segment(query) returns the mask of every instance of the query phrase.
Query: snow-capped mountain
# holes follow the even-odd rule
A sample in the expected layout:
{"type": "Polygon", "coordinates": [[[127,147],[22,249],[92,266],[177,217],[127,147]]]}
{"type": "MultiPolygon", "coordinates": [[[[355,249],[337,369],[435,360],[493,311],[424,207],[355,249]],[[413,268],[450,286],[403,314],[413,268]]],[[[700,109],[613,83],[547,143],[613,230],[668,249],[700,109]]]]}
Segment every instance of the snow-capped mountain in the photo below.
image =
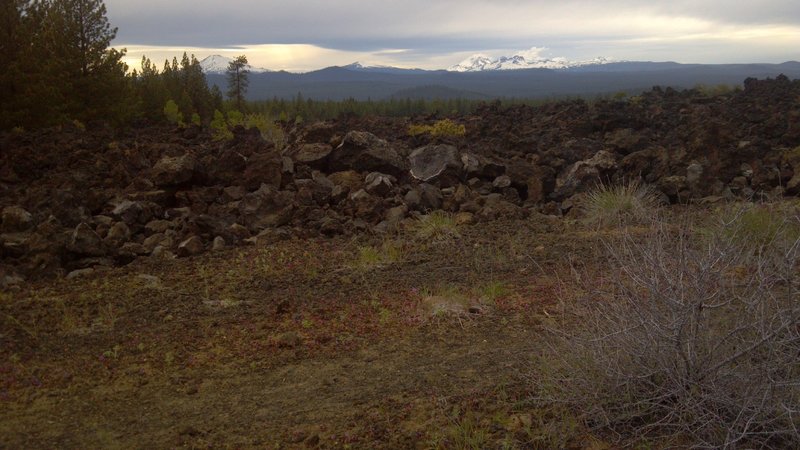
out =
{"type": "Polygon", "coordinates": [[[456,72],[471,72],[491,70],[502,70],[525,69],[541,68],[552,69],[565,69],[590,65],[596,65],[616,62],[609,58],[600,57],[585,61],[570,61],[562,57],[546,57],[542,55],[544,48],[533,47],[529,50],[518,52],[511,56],[502,56],[494,58],[485,54],[476,54],[469,57],[460,63],[450,67],[446,70],[456,72]]]}
{"type": "MultiPolygon", "coordinates": [[[[226,73],[228,67],[233,58],[231,58],[219,55],[211,55],[200,61],[200,65],[205,73],[220,74],[226,73]]],[[[261,68],[257,68],[247,64],[247,69],[252,73],[258,73],[269,72],[269,70],[261,68]]]]}
{"type": "Polygon", "coordinates": [[[342,67],[344,69],[357,72],[380,73],[388,74],[407,73],[424,73],[426,70],[415,68],[405,68],[383,65],[364,65],[359,62],[355,62],[342,67]]]}

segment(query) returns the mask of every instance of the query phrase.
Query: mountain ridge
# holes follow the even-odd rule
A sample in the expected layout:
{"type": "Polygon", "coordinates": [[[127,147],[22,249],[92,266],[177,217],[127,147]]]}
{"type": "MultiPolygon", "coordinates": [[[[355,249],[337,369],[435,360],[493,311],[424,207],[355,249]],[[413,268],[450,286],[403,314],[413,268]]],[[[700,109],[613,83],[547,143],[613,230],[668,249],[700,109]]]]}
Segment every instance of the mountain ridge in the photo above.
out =
{"type": "MultiPolygon", "coordinates": [[[[234,59],[216,54],[207,57],[200,61],[200,65],[204,73],[219,74],[225,74],[230,63],[234,59]]],[[[272,72],[271,70],[255,67],[249,64],[245,67],[252,73],[261,73],[272,72]]]]}

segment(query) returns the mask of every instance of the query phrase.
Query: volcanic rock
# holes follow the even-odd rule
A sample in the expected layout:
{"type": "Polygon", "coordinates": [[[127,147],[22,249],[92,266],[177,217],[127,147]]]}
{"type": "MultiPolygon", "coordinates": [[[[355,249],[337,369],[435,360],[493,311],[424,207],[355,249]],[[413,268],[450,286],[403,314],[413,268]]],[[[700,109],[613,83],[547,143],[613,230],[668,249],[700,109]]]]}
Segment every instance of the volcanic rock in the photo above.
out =
{"type": "Polygon", "coordinates": [[[166,156],[160,159],[152,169],[150,177],[155,184],[160,187],[165,186],[175,186],[187,183],[192,179],[197,164],[195,158],[188,154],[176,157],[172,157],[166,156]]]}
{"type": "Polygon", "coordinates": [[[100,236],[86,223],[82,222],[72,232],[68,245],[68,250],[76,254],[90,256],[100,256],[105,255],[105,250],[100,236]]]}
{"type": "Polygon", "coordinates": [[[358,131],[352,131],[346,134],[342,142],[331,154],[330,168],[335,171],[354,170],[361,172],[370,172],[375,171],[399,177],[405,172],[406,166],[405,162],[388,142],[368,132],[358,131]]]}
{"type": "Polygon", "coordinates": [[[275,152],[271,151],[266,153],[258,153],[253,155],[248,159],[246,168],[243,175],[242,180],[243,185],[248,189],[257,189],[262,185],[266,185],[278,189],[281,187],[283,164],[281,156],[275,152]]]}
{"type": "Polygon", "coordinates": [[[366,191],[373,195],[376,195],[380,197],[384,197],[391,191],[396,180],[394,177],[377,172],[372,172],[367,175],[365,179],[365,187],[366,191]]]}
{"type": "Polygon", "coordinates": [[[28,230],[33,226],[33,219],[30,213],[21,207],[16,205],[14,206],[9,206],[2,209],[2,225],[0,229],[4,232],[15,232],[28,230]]]}
{"type": "Polygon", "coordinates": [[[184,257],[196,255],[202,253],[205,249],[203,241],[199,236],[192,236],[181,242],[178,246],[177,251],[178,256],[184,257]]]}
{"type": "Polygon", "coordinates": [[[409,156],[410,172],[414,178],[424,182],[430,182],[437,181],[441,187],[451,186],[457,184],[461,178],[463,165],[457,149],[451,145],[430,145],[415,149],[409,156]]]}
{"type": "Polygon", "coordinates": [[[333,149],[329,144],[323,143],[312,143],[303,145],[293,153],[290,155],[295,163],[304,164],[317,169],[324,169],[327,165],[329,157],[333,150],[333,149]]]}

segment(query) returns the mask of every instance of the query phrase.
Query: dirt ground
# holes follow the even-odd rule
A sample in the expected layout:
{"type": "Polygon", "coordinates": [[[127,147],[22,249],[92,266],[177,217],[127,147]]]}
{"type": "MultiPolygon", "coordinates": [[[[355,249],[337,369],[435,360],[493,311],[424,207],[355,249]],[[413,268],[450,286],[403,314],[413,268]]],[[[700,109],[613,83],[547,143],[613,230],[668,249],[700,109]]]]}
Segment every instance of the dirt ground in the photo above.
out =
{"type": "Polygon", "coordinates": [[[537,216],[522,221],[502,221],[459,227],[455,239],[418,239],[412,230],[389,236],[284,241],[176,260],[141,259],[125,267],[76,278],[32,283],[20,291],[3,293],[0,306],[0,447],[5,448],[317,448],[496,448],[603,447],[602,442],[583,433],[567,420],[554,421],[527,405],[529,364],[540,343],[541,323],[555,303],[564,273],[569,276],[570,258],[591,254],[596,243],[591,235],[561,219],[537,216]]]}

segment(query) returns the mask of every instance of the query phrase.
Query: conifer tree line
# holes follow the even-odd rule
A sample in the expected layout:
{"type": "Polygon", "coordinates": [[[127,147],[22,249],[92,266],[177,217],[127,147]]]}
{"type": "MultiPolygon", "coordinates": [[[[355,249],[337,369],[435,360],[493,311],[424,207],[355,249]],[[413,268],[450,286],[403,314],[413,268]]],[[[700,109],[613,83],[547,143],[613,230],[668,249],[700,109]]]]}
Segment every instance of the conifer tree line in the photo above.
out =
{"type": "Polygon", "coordinates": [[[0,12],[0,60],[6,66],[0,74],[0,94],[3,98],[0,104],[0,124],[4,128],[20,125],[35,127],[61,122],[69,119],[88,120],[98,117],[124,118],[131,111],[126,102],[130,95],[130,87],[126,74],[126,67],[122,60],[124,52],[108,48],[118,29],[111,27],[106,17],[106,8],[101,0],[3,0],[0,12]]]}
{"type": "Polygon", "coordinates": [[[411,99],[319,101],[304,98],[300,93],[292,100],[277,99],[254,102],[244,100],[248,85],[248,60],[243,54],[229,64],[227,72],[227,102],[218,86],[209,86],[199,62],[192,54],[165,61],[161,69],[147,57],[142,58],[140,67],[131,71],[124,62],[125,51],[109,47],[118,30],[108,22],[106,8],[102,0],[0,0],[0,63],[5,65],[0,72],[0,131],[18,127],[32,129],[78,121],[85,124],[98,120],[118,126],[138,121],[209,125],[224,135],[226,127],[250,121],[254,123],[295,122],[335,118],[343,114],[405,116],[424,114],[462,114],[472,111],[482,102],[462,99],[438,100],[411,99]]]}
{"type": "Polygon", "coordinates": [[[37,128],[78,120],[85,123],[97,120],[119,125],[143,118],[155,121],[165,120],[165,104],[172,101],[187,121],[210,121],[216,109],[222,109],[222,94],[217,87],[210,90],[198,61],[184,54],[180,63],[175,57],[160,70],[147,58],[143,58],[140,70],[129,71],[123,60],[126,51],[109,47],[117,32],[108,21],[106,8],[102,0],[0,0],[0,60],[5,66],[0,74],[0,130],[14,127],[37,128]]]}

